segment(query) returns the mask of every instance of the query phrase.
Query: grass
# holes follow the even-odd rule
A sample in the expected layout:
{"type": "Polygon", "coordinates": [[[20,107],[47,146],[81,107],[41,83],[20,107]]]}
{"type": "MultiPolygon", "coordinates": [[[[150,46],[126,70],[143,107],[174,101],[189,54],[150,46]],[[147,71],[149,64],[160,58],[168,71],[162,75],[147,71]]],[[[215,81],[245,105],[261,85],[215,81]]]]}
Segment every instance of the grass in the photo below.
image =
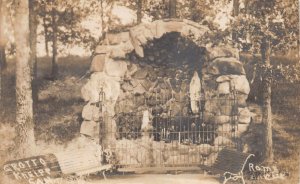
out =
{"type": "MultiPolygon", "coordinates": [[[[36,124],[35,128],[36,138],[45,142],[61,145],[63,145],[76,139],[79,135],[80,124],[82,120],[81,117],[81,112],[85,103],[81,98],[80,89],[86,83],[86,79],[78,80],[85,74],[89,67],[89,58],[69,57],[59,59],[59,73],[58,80],[54,81],[45,80],[45,77],[50,73],[49,69],[51,65],[50,57],[38,58],[38,72],[39,96],[39,100],[35,114],[36,124]]],[[[298,183],[299,179],[299,155],[300,135],[300,92],[299,94],[300,84],[280,84],[273,87],[272,106],[274,115],[273,119],[274,145],[274,151],[277,167],[282,170],[288,170],[290,174],[285,181],[280,180],[272,181],[255,181],[255,183],[294,183],[298,183]]],[[[0,123],[13,125],[15,121],[15,64],[12,58],[8,63],[8,67],[4,73],[3,84],[4,88],[3,95],[4,108],[0,115],[0,123]]],[[[283,57],[273,57],[272,59],[274,64],[282,63],[289,64],[295,63],[295,59],[291,59],[283,57]]],[[[248,55],[242,55],[241,59],[250,70],[253,62],[253,57],[248,55]]],[[[261,127],[257,126],[255,130],[257,134],[254,142],[260,142],[259,132],[261,127]]]]}
{"type": "MultiPolygon", "coordinates": [[[[279,170],[289,172],[289,176],[284,180],[276,180],[268,181],[264,180],[258,181],[248,181],[251,183],[258,183],[275,184],[288,183],[295,184],[299,183],[300,179],[299,180],[300,173],[299,169],[300,161],[300,121],[299,123],[300,115],[300,84],[290,83],[280,83],[273,86],[272,89],[272,101],[273,123],[273,144],[275,164],[279,170]]],[[[281,56],[274,56],[270,58],[273,65],[283,64],[282,65],[292,65],[299,61],[295,58],[289,58],[281,56]]],[[[253,57],[249,55],[242,55],[241,60],[245,63],[246,67],[247,75],[251,75],[251,71],[252,67],[255,62],[259,62],[259,56],[253,57]]],[[[253,91],[249,93],[255,94],[257,89],[256,86],[251,86],[251,91],[253,91]]],[[[260,142],[262,134],[258,135],[257,142],[260,142]]]]}

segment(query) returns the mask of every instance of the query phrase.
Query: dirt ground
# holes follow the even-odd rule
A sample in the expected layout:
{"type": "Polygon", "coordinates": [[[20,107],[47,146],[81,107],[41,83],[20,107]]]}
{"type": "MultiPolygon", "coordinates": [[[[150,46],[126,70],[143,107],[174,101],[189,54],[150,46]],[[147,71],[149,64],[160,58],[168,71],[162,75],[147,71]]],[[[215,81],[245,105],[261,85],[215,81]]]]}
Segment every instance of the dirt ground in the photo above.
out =
{"type": "MultiPolygon", "coordinates": [[[[219,182],[216,177],[202,175],[200,174],[181,174],[177,175],[165,174],[143,174],[145,175],[140,175],[120,176],[110,177],[109,176],[107,180],[102,180],[101,183],[106,184],[158,184],[164,184],[168,183],[177,184],[219,184],[219,182]]],[[[97,181],[91,181],[91,183],[97,183],[97,181]]]]}

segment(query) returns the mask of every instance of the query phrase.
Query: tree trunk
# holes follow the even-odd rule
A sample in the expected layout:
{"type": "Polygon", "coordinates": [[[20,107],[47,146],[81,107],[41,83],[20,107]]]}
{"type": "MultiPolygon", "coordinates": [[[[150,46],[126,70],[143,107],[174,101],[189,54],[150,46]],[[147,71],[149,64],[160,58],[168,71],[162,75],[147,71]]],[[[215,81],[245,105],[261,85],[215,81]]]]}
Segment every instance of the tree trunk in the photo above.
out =
{"type": "MultiPolygon", "coordinates": [[[[233,17],[235,17],[239,15],[239,7],[240,3],[239,0],[233,0],[233,17]]],[[[234,29],[233,31],[232,34],[232,40],[234,45],[237,45],[238,37],[237,33],[234,29]]]]}
{"type": "Polygon", "coordinates": [[[48,42],[49,44],[48,36],[49,32],[48,34],[48,30],[46,22],[46,14],[44,18],[43,16],[43,25],[44,31],[45,43],[45,47],[46,55],[49,56],[49,49],[48,42]]]}
{"type": "MultiPolygon", "coordinates": [[[[298,33],[298,59],[300,63],[300,30],[298,33]]],[[[298,0],[298,13],[299,21],[298,24],[300,28],[300,0],[298,0]]]]}
{"type": "Polygon", "coordinates": [[[140,24],[142,21],[142,12],[143,0],[137,0],[137,24],[140,24]]]}
{"type": "Polygon", "coordinates": [[[3,71],[6,66],[3,66],[4,63],[6,63],[5,51],[5,47],[1,46],[0,47],[0,112],[3,112],[3,108],[2,110],[3,106],[2,99],[3,91],[2,93],[3,87],[3,71]]]}
{"type": "Polygon", "coordinates": [[[190,5],[189,3],[190,9],[190,13],[191,11],[190,18],[192,21],[197,21],[198,17],[197,15],[197,11],[196,8],[197,4],[196,0],[190,0],[190,5]]]}
{"type": "Polygon", "coordinates": [[[176,18],[176,8],[177,0],[169,0],[169,18],[176,18]]]}
{"type": "Polygon", "coordinates": [[[6,13],[4,7],[5,7],[4,4],[5,3],[4,0],[0,0],[0,69],[3,70],[5,69],[7,65],[6,60],[5,49],[6,41],[4,33],[3,24],[4,26],[5,17],[4,17],[6,13]]]}
{"type": "Polygon", "coordinates": [[[57,62],[58,58],[57,51],[57,19],[56,10],[53,6],[51,14],[52,18],[52,27],[53,31],[52,40],[52,66],[51,75],[52,79],[55,79],[57,77],[58,71],[58,67],[57,62]]]}
{"type": "Polygon", "coordinates": [[[36,3],[38,3],[34,0],[29,0],[29,19],[30,39],[30,47],[31,53],[30,51],[31,70],[32,84],[33,104],[33,110],[35,110],[38,99],[38,95],[37,78],[37,34],[37,22],[36,3]]]}
{"type": "Polygon", "coordinates": [[[6,62],[5,45],[6,45],[5,41],[3,28],[5,12],[4,8],[4,4],[3,0],[0,0],[0,112],[3,112],[2,107],[3,109],[2,98],[3,92],[2,94],[3,86],[2,88],[3,84],[2,85],[3,78],[2,73],[3,75],[3,70],[5,69],[7,64],[6,62]]]}
{"type": "Polygon", "coordinates": [[[31,80],[30,65],[30,55],[29,32],[29,16],[28,1],[21,0],[17,0],[16,5],[16,11],[14,26],[14,30],[16,46],[16,131],[18,136],[16,138],[16,146],[19,155],[25,157],[33,155],[35,150],[34,125],[33,121],[32,98],[31,80]]]}
{"type": "MultiPolygon", "coordinates": [[[[273,153],[272,132],[272,120],[271,99],[271,93],[272,77],[270,72],[267,68],[266,70],[263,70],[263,79],[262,83],[263,87],[263,118],[262,122],[264,125],[264,141],[265,145],[264,156],[264,160],[269,163],[273,162],[273,153]]],[[[271,44],[269,39],[267,38],[263,38],[261,46],[261,50],[262,62],[268,69],[270,66],[271,44]]]]}

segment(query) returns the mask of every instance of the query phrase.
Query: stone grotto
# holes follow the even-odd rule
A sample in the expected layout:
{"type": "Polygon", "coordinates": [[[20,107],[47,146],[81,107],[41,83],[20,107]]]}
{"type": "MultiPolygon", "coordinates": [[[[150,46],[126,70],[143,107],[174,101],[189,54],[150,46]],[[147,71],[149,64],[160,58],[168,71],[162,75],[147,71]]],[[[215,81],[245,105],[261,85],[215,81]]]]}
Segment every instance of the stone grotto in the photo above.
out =
{"type": "Polygon", "coordinates": [[[90,68],[91,75],[81,91],[86,104],[83,108],[82,115],[83,120],[80,133],[99,142],[106,148],[111,148],[115,153],[119,164],[123,166],[162,166],[201,163],[209,165],[215,157],[218,150],[225,146],[235,146],[239,136],[246,133],[251,120],[251,115],[246,102],[250,89],[243,65],[239,60],[238,51],[229,45],[212,46],[210,43],[202,44],[201,40],[211,31],[207,27],[188,20],[170,19],[172,20],[159,20],[149,23],[142,23],[124,32],[108,33],[103,43],[96,48],[93,57],[90,68]]]}

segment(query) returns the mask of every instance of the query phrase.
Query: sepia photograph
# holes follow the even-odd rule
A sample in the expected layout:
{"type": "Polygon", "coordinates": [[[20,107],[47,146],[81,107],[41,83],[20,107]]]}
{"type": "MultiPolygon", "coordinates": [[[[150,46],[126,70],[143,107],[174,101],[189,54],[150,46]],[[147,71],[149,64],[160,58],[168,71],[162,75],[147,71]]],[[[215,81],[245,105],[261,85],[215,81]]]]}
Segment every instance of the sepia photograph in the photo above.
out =
{"type": "Polygon", "coordinates": [[[300,184],[300,0],[0,0],[0,184],[203,184],[300,184]]]}

